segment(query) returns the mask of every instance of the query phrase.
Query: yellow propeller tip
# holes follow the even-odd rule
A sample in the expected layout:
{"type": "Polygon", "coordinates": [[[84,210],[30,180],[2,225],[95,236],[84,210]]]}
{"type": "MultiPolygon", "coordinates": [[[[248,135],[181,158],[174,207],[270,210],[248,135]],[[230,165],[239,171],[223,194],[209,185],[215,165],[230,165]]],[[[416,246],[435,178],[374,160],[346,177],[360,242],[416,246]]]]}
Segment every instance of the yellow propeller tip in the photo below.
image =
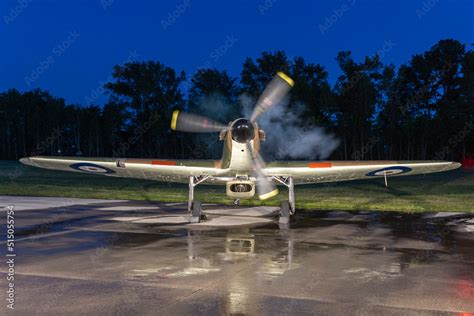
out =
{"type": "Polygon", "coordinates": [[[176,130],[177,118],[178,120],[179,112],[181,111],[177,110],[174,110],[176,111],[173,111],[171,122],[171,128],[172,130],[176,130]]]}
{"type": "Polygon", "coordinates": [[[292,87],[294,86],[294,82],[289,76],[282,72],[278,72],[277,74],[280,78],[284,80],[292,87]]]}
{"type": "Polygon", "coordinates": [[[261,200],[265,200],[273,197],[277,195],[278,195],[279,192],[278,189],[276,189],[268,193],[262,194],[264,195],[259,195],[259,199],[261,200]]]}

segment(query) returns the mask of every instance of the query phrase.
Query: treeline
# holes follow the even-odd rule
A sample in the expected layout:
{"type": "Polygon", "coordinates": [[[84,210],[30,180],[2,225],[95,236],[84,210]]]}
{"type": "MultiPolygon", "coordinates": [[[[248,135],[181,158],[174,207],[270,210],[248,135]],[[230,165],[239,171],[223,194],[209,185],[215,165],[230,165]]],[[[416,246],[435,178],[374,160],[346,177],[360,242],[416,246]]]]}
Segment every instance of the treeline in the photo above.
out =
{"type": "Polygon", "coordinates": [[[109,98],[104,106],[65,104],[64,100],[41,90],[22,92],[12,89],[0,94],[0,159],[17,159],[24,156],[39,155],[181,158],[218,158],[223,144],[217,141],[217,135],[196,135],[171,132],[169,128],[170,117],[173,109],[182,109],[207,116],[225,123],[242,115],[245,110],[243,103],[256,99],[274,74],[281,69],[296,81],[289,100],[288,111],[296,111],[302,128],[323,127],[339,139],[339,145],[329,159],[448,159],[460,160],[474,154],[474,52],[458,41],[449,39],[440,41],[428,51],[415,55],[406,63],[397,68],[383,63],[378,55],[367,56],[361,61],[355,61],[349,51],[340,52],[336,58],[342,73],[332,87],[328,81],[328,74],[323,66],[307,62],[301,57],[289,59],[283,51],[262,53],[258,59],[245,59],[240,78],[234,78],[226,72],[213,69],[200,69],[187,82],[185,72],[179,72],[157,61],[133,62],[115,66],[112,74],[113,80],[104,86],[109,98]]]}

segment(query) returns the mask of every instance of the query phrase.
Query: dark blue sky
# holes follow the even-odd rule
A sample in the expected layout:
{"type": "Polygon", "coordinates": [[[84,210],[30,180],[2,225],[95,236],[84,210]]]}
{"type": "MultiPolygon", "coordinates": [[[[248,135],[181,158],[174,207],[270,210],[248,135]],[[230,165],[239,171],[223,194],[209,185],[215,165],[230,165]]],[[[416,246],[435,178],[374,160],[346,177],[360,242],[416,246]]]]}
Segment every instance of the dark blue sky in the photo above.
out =
{"type": "Polygon", "coordinates": [[[355,0],[333,1],[285,1],[281,0],[233,1],[198,1],[192,0],[150,1],[100,0],[3,0],[1,4],[0,35],[4,43],[0,55],[0,91],[12,88],[27,90],[38,87],[49,90],[54,95],[64,97],[67,102],[85,104],[89,101],[102,104],[106,98],[99,96],[101,83],[107,81],[113,65],[129,60],[158,60],[178,70],[185,70],[187,74],[193,73],[197,67],[208,65],[227,70],[233,75],[238,76],[245,56],[255,57],[265,50],[285,50],[290,57],[302,56],[309,61],[322,64],[329,72],[332,83],[337,77],[339,70],[334,59],[339,50],[352,50],[356,59],[381,51],[384,62],[398,65],[407,61],[412,54],[427,50],[440,39],[453,38],[470,45],[474,40],[474,0],[403,0],[395,1],[355,0]]]}

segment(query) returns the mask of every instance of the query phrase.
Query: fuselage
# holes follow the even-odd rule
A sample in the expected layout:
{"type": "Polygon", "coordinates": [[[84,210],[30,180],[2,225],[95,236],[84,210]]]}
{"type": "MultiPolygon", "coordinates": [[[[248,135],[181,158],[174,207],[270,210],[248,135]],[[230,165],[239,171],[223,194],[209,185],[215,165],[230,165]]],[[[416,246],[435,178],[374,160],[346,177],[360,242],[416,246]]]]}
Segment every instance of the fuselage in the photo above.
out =
{"type": "Polygon", "coordinates": [[[229,129],[221,133],[220,138],[224,143],[222,159],[220,161],[220,167],[223,169],[229,169],[236,172],[251,172],[253,159],[252,152],[257,155],[260,150],[260,144],[262,136],[264,132],[258,128],[257,122],[256,123],[244,118],[240,118],[229,123],[229,129]]]}
{"type": "Polygon", "coordinates": [[[228,181],[226,193],[229,197],[238,198],[247,198],[252,197],[255,193],[255,181],[251,179],[254,161],[254,155],[258,155],[260,148],[260,141],[264,136],[264,132],[258,128],[258,124],[244,118],[240,118],[230,123],[229,128],[221,133],[220,139],[224,141],[223,155],[221,160],[218,163],[220,168],[229,170],[231,176],[235,177],[236,181],[228,181]]]}

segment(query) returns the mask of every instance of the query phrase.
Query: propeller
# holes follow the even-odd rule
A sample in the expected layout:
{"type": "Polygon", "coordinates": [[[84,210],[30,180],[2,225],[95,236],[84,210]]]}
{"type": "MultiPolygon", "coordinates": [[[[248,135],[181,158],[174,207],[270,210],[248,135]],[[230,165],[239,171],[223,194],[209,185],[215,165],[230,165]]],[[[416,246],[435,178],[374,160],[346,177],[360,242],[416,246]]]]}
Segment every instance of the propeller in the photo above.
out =
{"type": "MultiPolygon", "coordinates": [[[[263,200],[270,198],[278,194],[278,190],[274,184],[263,173],[264,164],[263,160],[257,151],[255,151],[251,143],[255,136],[255,128],[259,129],[255,123],[258,118],[274,105],[280,102],[294,85],[294,81],[282,72],[278,72],[269,83],[258,100],[249,121],[249,119],[242,118],[234,121],[230,130],[233,140],[240,143],[246,143],[248,149],[251,154],[253,172],[256,179],[256,187],[259,198],[263,200]]],[[[202,116],[181,112],[177,110],[173,112],[171,123],[171,129],[177,131],[203,133],[224,131],[230,128],[223,124],[202,116]]]]}
{"type": "Polygon", "coordinates": [[[267,86],[258,100],[250,119],[252,122],[256,121],[258,117],[264,113],[271,107],[275,104],[279,103],[294,85],[294,81],[288,76],[282,72],[278,72],[267,86]]]}
{"type": "Polygon", "coordinates": [[[256,178],[256,187],[258,196],[260,200],[265,200],[272,197],[276,196],[278,194],[278,190],[274,184],[263,174],[263,168],[264,164],[263,160],[259,154],[255,151],[249,141],[247,141],[247,147],[252,157],[252,161],[253,171],[256,178]]]}
{"type": "Polygon", "coordinates": [[[179,110],[175,110],[172,115],[171,125],[171,129],[174,130],[184,132],[204,133],[213,132],[219,132],[223,130],[227,129],[227,126],[219,122],[217,122],[206,117],[188,113],[180,112],[179,110]]]}
{"type": "MultiPolygon", "coordinates": [[[[281,101],[284,97],[294,85],[294,81],[288,76],[282,72],[278,72],[267,86],[258,100],[250,119],[251,122],[255,122],[257,118],[267,111],[271,107],[281,101]]],[[[179,110],[175,110],[172,115],[171,125],[171,129],[176,131],[202,133],[215,132],[219,132],[227,129],[227,126],[219,122],[210,119],[206,117],[194,114],[180,112],[179,110]]]]}

